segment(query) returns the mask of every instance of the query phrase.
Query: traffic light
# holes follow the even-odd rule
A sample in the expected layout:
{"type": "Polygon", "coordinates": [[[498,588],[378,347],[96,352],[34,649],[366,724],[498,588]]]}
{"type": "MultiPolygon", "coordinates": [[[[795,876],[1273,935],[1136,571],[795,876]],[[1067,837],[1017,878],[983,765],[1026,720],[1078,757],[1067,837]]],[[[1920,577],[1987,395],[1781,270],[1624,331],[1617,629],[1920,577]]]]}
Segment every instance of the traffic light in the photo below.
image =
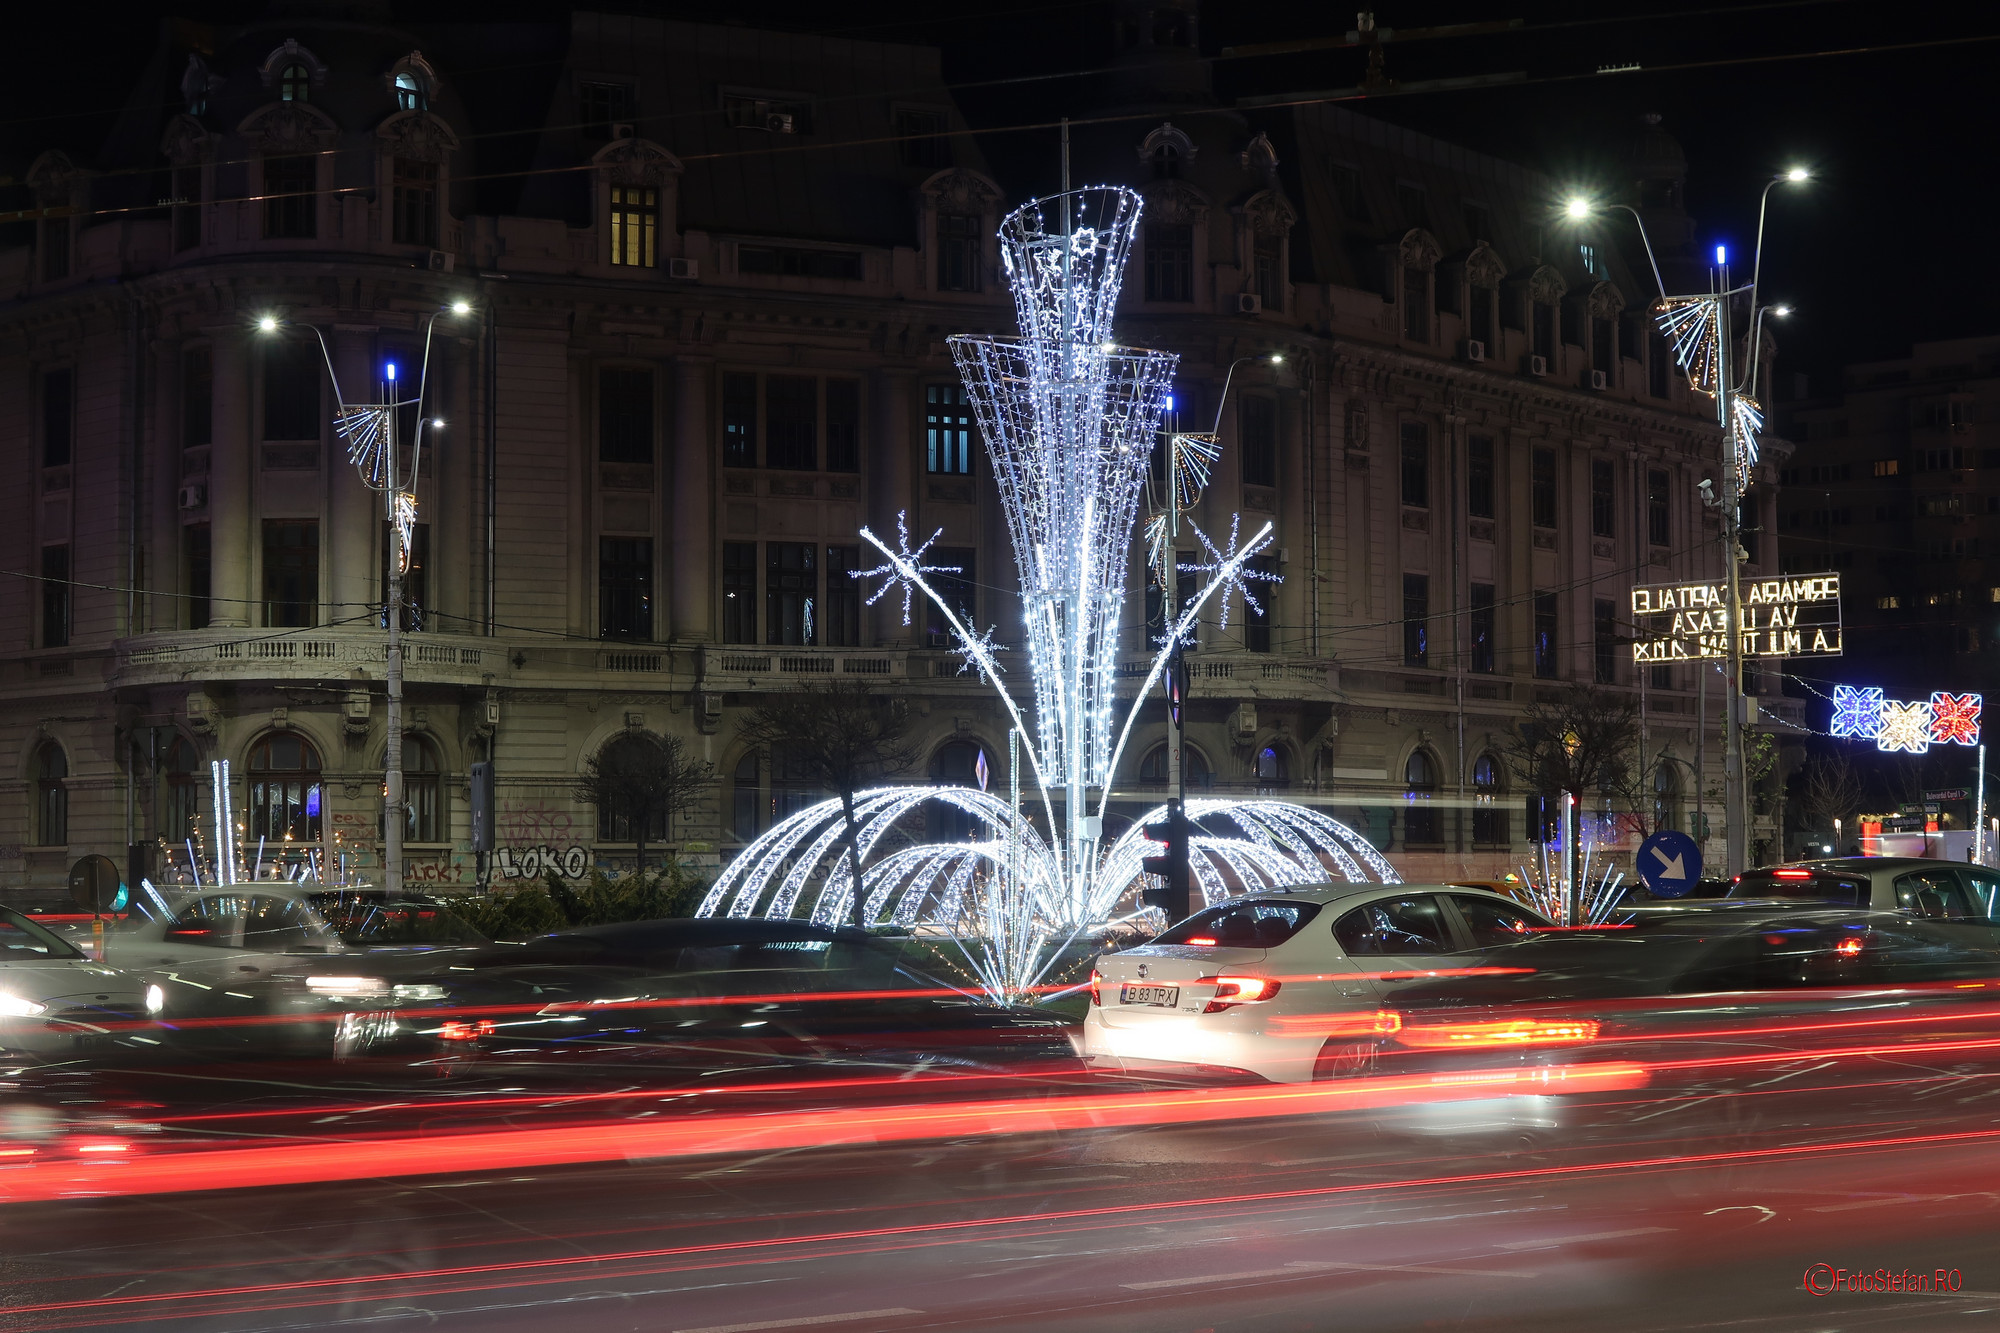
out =
{"type": "Polygon", "coordinates": [[[1142,858],[1142,868],[1149,875],[1161,877],[1165,884],[1143,888],[1141,896],[1143,905],[1164,910],[1170,923],[1182,920],[1191,914],[1189,844],[1189,825],[1180,800],[1168,800],[1165,818],[1160,822],[1145,826],[1143,831],[1148,840],[1161,846],[1163,854],[1142,858]]]}

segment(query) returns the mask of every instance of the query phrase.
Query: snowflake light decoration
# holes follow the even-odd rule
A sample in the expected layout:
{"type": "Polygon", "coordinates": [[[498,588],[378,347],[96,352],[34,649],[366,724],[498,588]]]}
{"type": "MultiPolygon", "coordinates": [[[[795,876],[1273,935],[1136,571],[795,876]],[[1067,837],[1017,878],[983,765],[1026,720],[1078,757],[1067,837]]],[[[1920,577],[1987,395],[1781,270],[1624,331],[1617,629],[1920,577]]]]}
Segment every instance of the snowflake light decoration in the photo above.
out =
{"type": "Polygon", "coordinates": [[[1238,592],[1250,614],[1263,615],[1263,607],[1251,590],[1251,582],[1280,582],[1276,574],[1248,568],[1246,557],[1250,552],[1238,548],[1239,516],[1232,514],[1230,534],[1225,548],[1218,548],[1196,525],[1188,524],[1211,559],[1206,562],[1187,562],[1177,566],[1178,571],[1207,574],[1222,598],[1218,628],[1227,629],[1230,604],[1229,592],[1233,589],[1238,592]]]}
{"type": "Polygon", "coordinates": [[[910,548],[906,510],[898,513],[896,549],[892,551],[864,526],[859,534],[884,553],[885,563],[872,569],[850,571],[850,577],[858,579],[882,577],[885,582],[866,599],[866,605],[872,607],[893,590],[900,589],[902,593],[901,624],[907,627],[912,623],[912,594],[919,588],[929,591],[923,580],[924,573],[962,573],[958,566],[932,566],[923,563],[923,558],[930,548],[944,533],[941,527],[915,549],[910,548]]]}
{"type": "Polygon", "coordinates": [[[1884,700],[1880,730],[1877,737],[1877,747],[1886,752],[1927,753],[1931,743],[1932,709],[1928,702],[1907,702],[1884,700]]]}
{"type": "Polygon", "coordinates": [[[1876,740],[1881,733],[1884,692],[1879,688],[1860,689],[1836,684],[1833,693],[1834,710],[1828,733],[1837,738],[1876,740]]]}
{"type": "Polygon", "coordinates": [[[1979,743],[1982,697],[1977,694],[1953,695],[1947,692],[1935,692],[1931,695],[1930,706],[1932,715],[1930,739],[1933,743],[1975,746],[1979,743]]]}

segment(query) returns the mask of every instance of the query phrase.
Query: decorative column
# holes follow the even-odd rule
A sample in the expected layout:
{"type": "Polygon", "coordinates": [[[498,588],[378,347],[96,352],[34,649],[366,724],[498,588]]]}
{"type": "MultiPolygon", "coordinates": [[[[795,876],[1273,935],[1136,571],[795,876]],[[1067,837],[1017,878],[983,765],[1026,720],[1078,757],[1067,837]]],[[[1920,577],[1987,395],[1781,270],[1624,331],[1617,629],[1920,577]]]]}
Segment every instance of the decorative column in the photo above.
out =
{"type": "Polygon", "coordinates": [[[182,539],[179,498],[183,467],[181,341],[161,338],[152,344],[153,419],[147,456],[151,470],[152,519],[147,584],[153,592],[148,609],[147,630],[175,629],[187,622],[181,599],[174,594],[182,593],[182,539]]]}
{"type": "MultiPolygon", "coordinates": [[[[329,619],[333,624],[361,630],[376,625],[372,610],[380,598],[376,587],[380,563],[376,550],[376,531],[381,521],[382,499],[363,484],[356,468],[347,464],[344,448],[336,438],[327,453],[328,529],[323,558],[328,570],[329,619]]],[[[336,324],[330,341],[334,366],[343,392],[354,402],[378,402],[373,352],[376,327],[336,324]]],[[[334,392],[330,384],[324,391],[330,404],[334,392]]]]}
{"type": "Polygon", "coordinates": [[[250,510],[252,405],[247,341],[243,333],[234,327],[215,331],[213,342],[213,420],[209,481],[209,508],[211,528],[211,626],[227,628],[245,628],[262,618],[251,614],[250,596],[252,551],[250,510]]]}
{"type": "Polygon", "coordinates": [[[470,565],[473,551],[472,504],[478,475],[473,464],[479,444],[472,408],[470,359],[477,344],[469,340],[439,338],[433,352],[431,374],[443,383],[429,404],[433,414],[446,422],[442,429],[425,430],[426,456],[423,467],[433,519],[428,556],[429,599],[439,616],[425,628],[452,633],[470,633],[470,565]]]}
{"type": "MultiPolygon", "coordinates": [[[[910,371],[897,369],[876,371],[871,378],[871,414],[870,447],[865,460],[868,476],[867,524],[878,534],[895,534],[898,513],[910,510],[909,526],[914,534],[921,518],[915,499],[912,479],[914,444],[910,418],[915,379],[910,371]]],[[[867,637],[880,646],[906,646],[914,640],[915,628],[902,625],[901,600],[885,597],[865,613],[871,618],[867,637]]]]}
{"type": "Polygon", "coordinates": [[[667,502],[670,514],[672,571],[669,617],[673,639],[684,642],[708,642],[715,638],[713,620],[715,600],[713,515],[715,506],[712,462],[717,446],[711,427],[709,402],[713,363],[709,357],[684,355],[676,358],[675,426],[671,449],[671,487],[667,502]]]}

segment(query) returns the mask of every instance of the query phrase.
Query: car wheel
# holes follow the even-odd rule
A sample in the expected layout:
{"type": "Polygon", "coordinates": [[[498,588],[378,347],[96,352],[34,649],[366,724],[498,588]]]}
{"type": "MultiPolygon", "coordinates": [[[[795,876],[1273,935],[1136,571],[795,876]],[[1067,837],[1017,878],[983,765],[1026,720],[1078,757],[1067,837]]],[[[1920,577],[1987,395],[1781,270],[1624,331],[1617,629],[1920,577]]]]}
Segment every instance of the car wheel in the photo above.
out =
{"type": "Polygon", "coordinates": [[[1375,1042],[1333,1038],[1324,1044],[1316,1059],[1313,1077],[1316,1082],[1369,1075],[1374,1072],[1377,1058],[1377,1047],[1375,1042]]]}

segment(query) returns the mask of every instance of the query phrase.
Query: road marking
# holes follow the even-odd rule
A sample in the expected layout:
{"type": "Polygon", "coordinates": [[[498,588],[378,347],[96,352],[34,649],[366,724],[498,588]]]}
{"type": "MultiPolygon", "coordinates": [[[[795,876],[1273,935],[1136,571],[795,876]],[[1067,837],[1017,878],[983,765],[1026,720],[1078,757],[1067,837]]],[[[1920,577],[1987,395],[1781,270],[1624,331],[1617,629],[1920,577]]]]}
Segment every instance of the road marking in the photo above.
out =
{"type": "Polygon", "coordinates": [[[1896,1196],[1811,1207],[1807,1210],[1817,1213],[1826,1213],[1869,1208],[1896,1204],[1935,1201],[1959,1197],[1950,1195],[1927,1195],[1921,1196],[1900,1195],[1896,1196]]]}
{"type": "Polygon", "coordinates": [[[1630,1229],[1556,1237],[1539,1240],[1508,1242],[1499,1243],[1498,1248],[1509,1250],[1519,1250],[1557,1246],[1569,1243],[1620,1238],[1669,1232],[1676,1229],[1663,1227],[1644,1227],[1630,1229]]]}
{"type": "Polygon", "coordinates": [[[1311,1272],[1399,1272],[1517,1278],[1533,1278],[1538,1274],[1498,1270],[1486,1270],[1414,1264],[1373,1264],[1331,1261],[1295,1261],[1281,1268],[1173,1278],[1122,1284],[1123,1289],[1139,1291],[1164,1289],[1211,1283],[1242,1281],[1264,1278],[1302,1275],[1311,1272]]]}
{"type": "Polygon", "coordinates": [[[759,1330],[771,1330],[849,1322],[895,1316],[923,1314],[921,1310],[900,1307],[875,1310],[839,1313],[673,1330],[676,1333],[755,1333],[759,1330]]]}

